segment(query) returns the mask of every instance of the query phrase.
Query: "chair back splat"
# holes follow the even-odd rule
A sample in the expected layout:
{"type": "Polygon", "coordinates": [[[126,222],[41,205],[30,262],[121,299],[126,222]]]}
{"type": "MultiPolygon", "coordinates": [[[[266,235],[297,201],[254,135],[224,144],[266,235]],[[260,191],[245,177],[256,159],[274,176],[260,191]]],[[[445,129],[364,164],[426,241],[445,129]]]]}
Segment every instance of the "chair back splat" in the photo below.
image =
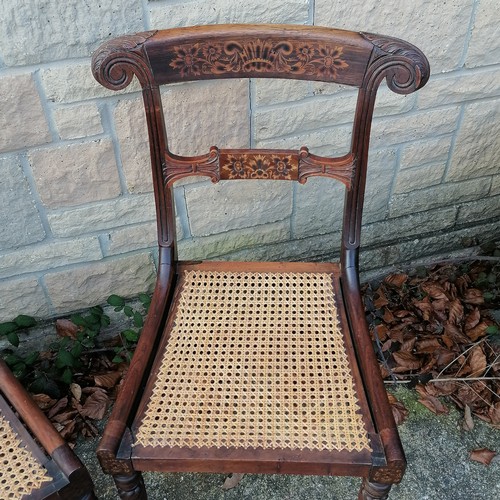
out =
{"type": "Polygon", "coordinates": [[[146,32],[117,38],[102,45],[93,56],[92,67],[95,78],[110,90],[124,89],[135,75],[141,84],[148,128],[160,250],[158,277],[150,310],[141,338],[98,450],[103,470],[113,475],[121,498],[146,498],[140,471],[197,471],[353,475],[365,477],[358,498],[386,498],[392,484],[400,481],[405,469],[405,459],[371,343],[359,290],[358,257],[371,123],[377,89],[384,78],[392,91],[406,95],[424,86],[429,77],[429,62],[418,48],[397,38],[318,27],[278,25],[214,25],[146,32]],[[192,175],[207,177],[213,181],[265,179],[305,182],[312,176],[332,177],[346,186],[340,264],[282,263],[177,262],[172,188],[175,181],[192,175]],[[205,155],[180,157],[169,150],[159,86],[179,82],[224,78],[280,78],[332,82],[359,88],[349,153],[329,158],[313,154],[304,146],[297,150],[211,148],[205,155]]]}

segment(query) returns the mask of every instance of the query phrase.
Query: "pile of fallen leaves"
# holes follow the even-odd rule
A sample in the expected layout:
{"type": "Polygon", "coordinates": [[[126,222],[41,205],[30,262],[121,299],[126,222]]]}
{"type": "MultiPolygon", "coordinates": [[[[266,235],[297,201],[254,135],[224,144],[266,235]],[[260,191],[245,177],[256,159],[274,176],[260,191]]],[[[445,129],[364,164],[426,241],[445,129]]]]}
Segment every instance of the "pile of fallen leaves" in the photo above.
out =
{"type": "MultiPolygon", "coordinates": [[[[418,391],[420,402],[436,414],[449,412],[447,408],[438,397],[446,396],[464,411],[464,428],[473,428],[472,414],[500,429],[500,330],[490,312],[500,308],[500,258],[486,257],[471,263],[460,262],[443,263],[428,269],[417,269],[408,273],[396,273],[386,276],[380,283],[372,283],[364,287],[364,297],[371,331],[379,356],[381,370],[384,378],[401,383],[408,383],[418,391]]],[[[399,417],[404,419],[404,411],[400,409],[399,417]]]]}
{"type": "MultiPolygon", "coordinates": [[[[79,436],[88,437],[96,437],[99,433],[96,423],[103,419],[116,396],[120,382],[127,369],[127,363],[113,363],[113,351],[106,347],[85,352],[81,358],[81,368],[73,377],[73,381],[69,386],[66,394],[59,398],[55,398],[43,393],[33,395],[33,399],[47,416],[64,439],[73,447],[79,436]]],[[[42,357],[54,357],[54,352],[41,352],[42,357]]]]}

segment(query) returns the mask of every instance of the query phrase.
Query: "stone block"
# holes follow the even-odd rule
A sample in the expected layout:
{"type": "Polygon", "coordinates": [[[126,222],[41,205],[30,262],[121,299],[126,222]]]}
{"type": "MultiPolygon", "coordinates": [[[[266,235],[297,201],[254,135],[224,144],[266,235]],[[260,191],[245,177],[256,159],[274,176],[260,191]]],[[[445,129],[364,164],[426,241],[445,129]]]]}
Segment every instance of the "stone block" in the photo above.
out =
{"type": "MultiPolygon", "coordinates": [[[[294,134],[299,132],[320,129],[353,122],[357,99],[357,92],[350,90],[330,95],[316,96],[307,100],[290,103],[285,103],[271,108],[254,110],[254,134],[256,142],[270,138],[294,134]]],[[[409,111],[413,106],[415,101],[414,96],[402,97],[386,89],[382,89],[379,94],[375,110],[375,116],[384,116],[409,111]]]]}
{"type": "Polygon", "coordinates": [[[255,147],[260,148],[271,148],[299,150],[301,146],[307,146],[312,153],[320,155],[333,156],[346,154],[350,150],[352,126],[326,127],[320,130],[316,130],[283,137],[275,137],[263,140],[259,140],[255,142],[255,147]]]}
{"type": "Polygon", "coordinates": [[[430,138],[450,133],[455,131],[460,111],[459,106],[454,106],[433,110],[416,112],[406,115],[392,117],[388,118],[382,117],[375,119],[372,126],[371,143],[371,148],[379,148],[394,144],[430,138]]]}
{"type": "Polygon", "coordinates": [[[498,195],[500,194],[500,175],[494,175],[492,178],[492,183],[490,193],[491,196],[498,195]]]}
{"type": "Polygon", "coordinates": [[[390,216],[395,217],[421,211],[425,211],[440,207],[462,203],[479,199],[488,195],[490,184],[490,178],[481,178],[471,180],[453,183],[446,183],[423,190],[415,191],[410,193],[394,195],[391,200],[390,205],[390,216]]]}
{"type": "Polygon", "coordinates": [[[500,71],[497,67],[491,70],[478,72],[463,72],[444,77],[431,78],[424,88],[418,92],[418,105],[419,109],[430,108],[434,108],[440,105],[460,103],[476,99],[481,99],[490,96],[492,97],[500,95],[500,71]]]}
{"type": "Polygon", "coordinates": [[[282,220],[288,218],[292,211],[292,184],[280,181],[223,181],[216,185],[207,183],[202,185],[191,185],[185,187],[185,195],[190,228],[193,237],[210,235],[247,227],[252,227],[282,220]]]}
{"type": "Polygon", "coordinates": [[[42,82],[47,99],[57,103],[71,103],[85,100],[112,96],[139,91],[140,87],[138,80],[135,78],[127,88],[120,91],[115,91],[109,90],[104,87],[95,80],[91,72],[91,61],[89,59],[84,62],[68,63],[61,66],[58,65],[40,70],[42,82]]]}
{"type": "Polygon", "coordinates": [[[401,217],[388,219],[374,223],[363,225],[361,236],[361,242],[362,248],[379,246],[385,244],[396,243],[405,238],[416,237],[438,231],[447,231],[452,229],[455,223],[457,211],[457,207],[445,207],[440,209],[421,212],[411,213],[401,217]]]}
{"type": "Polygon", "coordinates": [[[21,249],[0,255],[0,278],[4,278],[37,271],[42,271],[70,264],[98,260],[102,259],[102,254],[98,240],[95,236],[91,238],[84,238],[66,241],[51,241],[43,244],[27,246],[21,249]]]}
{"type": "MultiPolygon", "coordinates": [[[[493,219],[500,216],[500,196],[491,196],[483,199],[461,205],[458,212],[457,223],[466,224],[489,219],[493,219]]],[[[495,238],[495,235],[489,235],[495,238]]]]}
{"type": "Polygon", "coordinates": [[[103,202],[97,203],[87,206],[64,210],[48,211],[47,216],[53,234],[57,237],[72,237],[106,230],[117,227],[151,221],[155,219],[155,208],[152,194],[126,196],[103,202]]]}
{"type": "Polygon", "coordinates": [[[258,107],[294,101],[298,101],[312,95],[311,83],[306,81],[299,80],[273,79],[262,78],[253,80],[253,88],[252,97],[254,105],[258,107]]]}
{"type": "MultiPolygon", "coordinates": [[[[437,4],[433,2],[398,2],[396,9],[393,2],[381,2],[377,0],[367,0],[363,2],[346,2],[342,0],[315,0],[315,25],[327,26],[376,33],[398,37],[415,44],[426,54],[429,59],[433,73],[453,70],[459,66],[464,48],[464,41],[466,37],[472,12],[473,1],[453,0],[437,4]]],[[[491,12],[495,11],[492,6],[491,12]]]]}
{"type": "Polygon", "coordinates": [[[497,174],[500,164],[500,110],[500,100],[472,103],[466,106],[461,126],[458,132],[448,172],[447,179],[455,181],[488,175],[497,174]]]}
{"type": "Polygon", "coordinates": [[[81,138],[89,136],[96,135],[103,133],[100,114],[99,110],[95,103],[85,104],[56,108],[53,112],[53,116],[58,132],[59,136],[62,140],[81,138]]]}
{"type": "Polygon", "coordinates": [[[453,136],[449,134],[443,136],[410,143],[402,147],[400,162],[400,168],[403,169],[425,165],[430,163],[447,162],[449,155],[453,136]]]}
{"type": "Polygon", "coordinates": [[[212,259],[219,257],[247,248],[260,247],[272,243],[289,240],[290,236],[290,222],[287,220],[260,226],[254,226],[250,228],[238,229],[211,236],[190,238],[179,242],[178,248],[179,258],[182,260],[195,260],[212,259]]]}
{"type": "Polygon", "coordinates": [[[446,166],[446,163],[442,162],[398,171],[393,192],[396,194],[407,193],[439,184],[443,178],[446,166]]]}
{"type": "Polygon", "coordinates": [[[119,101],[114,111],[115,128],[119,145],[120,155],[122,167],[125,175],[128,191],[132,193],[141,193],[153,191],[148,135],[144,110],[142,99],[138,98],[131,100],[123,100],[119,101]]]}
{"type": "Polygon", "coordinates": [[[462,250],[468,246],[470,241],[484,241],[484,234],[498,234],[500,230],[500,222],[489,223],[477,225],[467,228],[454,231],[448,231],[435,235],[411,240],[361,252],[360,259],[360,267],[365,270],[410,263],[423,258],[427,258],[433,255],[438,255],[440,259],[458,250],[462,250]]]}
{"type": "Polygon", "coordinates": [[[222,148],[240,148],[249,147],[250,140],[249,82],[245,79],[236,80],[231,79],[227,80],[197,82],[167,87],[162,96],[170,150],[176,154],[189,155],[207,154],[211,146],[216,145],[222,148]]]}
{"type": "Polygon", "coordinates": [[[342,212],[344,203],[345,187],[339,182],[335,180],[321,177],[312,177],[307,180],[306,185],[296,184],[294,192],[294,209],[292,217],[292,228],[294,238],[298,239],[321,234],[331,233],[340,230],[342,226],[342,212]]]}
{"type": "Polygon", "coordinates": [[[155,221],[141,224],[129,226],[113,230],[103,236],[101,239],[103,243],[103,249],[105,256],[115,255],[132,251],[151,248],[157,246],[157,233],[155,221]]]}
{"type": "Polygon", "coordinates": [[[31,74],[21,74],[14,76],[8,76],[0,78],[0,118],[0,152],[14,150],[51,142],[51,136],[36,86],[31,74]]]}
{"type": "Polygon", "coordinates": [[[121,191],[112,142],[108,140],[98,140],[91,142],[66,145],[50,148],[34,150],[30,152],[29,157],[40,197],[45,206],[52,207],[70,206],[117,197],[121,191]]]}
{"type": "Polygon", "coordinates": [[[0,158],[0,212],[0,250],[4,250],[18,246],[27,245],[41,240],[46,236],[27,181],[23,173],[18,156],[12,156],[0,158]]]}
{"type": "Polygon", "coordinates": [[[160,28],[166,28],[206,24],[241,23],[248,23],[303,24],[308,22],[309,0],[255,0],[251,2],[243,0],[233,0],[229,2],[225,0],[213,0],[209,2],[205,0],[195,0],[187,2],[181,0],[158,5],[150,4],[150,11],[151,25],[160,28]]]}
{"type": "Polygon", "coordinates": [[[3,2],[0,20],[0,44],[4,61],[7,66],[25,65],[76,57],[84,57],[97,48],[100,43],[114,36],[127,32],[140,31],[144,29],[141,4],[133,0],[115,0],[111,3],[98,0],[54,2],[50,0],[8,1],[3,2]]]}
{"type": "Polygon", "coordinates": [[[78,266],[67,270],[47,273],[43,279],[56,313],[62,314],[104,303],[111,293],[126,297],[131,297],[143,292],[150,292],[154,284],[156,273],[150,252],[140,253],[119,258],[112,258],[102,262],[78,266]]]}
{"type": "Polygon", "coordinates": [[[51,308],[42,287],[36,279],[31,278],[23,279],[4,280],[0,281],[0,322],[4,322],[9,321],[21,314],[29,315],[38,318],[45,318],[51,314],[51,308]]]}
{"type": "Polygon", "coordinates": [[[497,0],[481,0],[478,5],[466,56],[466,67],[474,67],[500,63],[500,19],[497,0]]]}

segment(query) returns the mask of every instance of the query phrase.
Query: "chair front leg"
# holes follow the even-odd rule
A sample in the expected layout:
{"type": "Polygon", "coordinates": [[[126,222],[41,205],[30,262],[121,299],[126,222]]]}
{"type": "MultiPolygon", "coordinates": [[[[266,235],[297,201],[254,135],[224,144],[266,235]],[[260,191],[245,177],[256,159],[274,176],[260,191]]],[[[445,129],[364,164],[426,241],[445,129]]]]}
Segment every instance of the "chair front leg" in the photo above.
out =
{"type": "Polygon", "coordinates": [[[136,471],[129,475],[112,475],[117,488],[120,499],[133,500],[147,500],[147,495],[141,472],[136,471]]]}
{"type": "Polygon", "coordinates": [[[358,500],[387,500],[389,492],[393,484],[384,484],[370,481],[364,477],[358,497],[358,500]]]}

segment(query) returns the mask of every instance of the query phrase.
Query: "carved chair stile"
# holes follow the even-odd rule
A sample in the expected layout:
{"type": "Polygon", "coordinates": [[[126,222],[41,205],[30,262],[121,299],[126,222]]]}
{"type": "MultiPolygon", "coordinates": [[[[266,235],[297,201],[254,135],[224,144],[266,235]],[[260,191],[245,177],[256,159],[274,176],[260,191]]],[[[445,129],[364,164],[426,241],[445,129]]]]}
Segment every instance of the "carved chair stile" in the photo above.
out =
{"type": "Polygon", "coordinates": [[[96,498],[93,492],[93,483],[86,469],[11,372],[3,360],[0,360],[0,458],[2,465],[0,472],[0,499],[45,499],[90,500],[96,498]]]}
{"type": "Polygon", "coordinates": [[[364,477],[359,495],[361,499],[386,498],[392,484],[401,481],[406,462],[370,340],[359,289],[358,257],[371,121],[378,86],[385,78],[391,90],[404,95],[421,88],[429,78],[429,64],[421,51],[409,43],[390,37],[315,27],[276,25],[217,25],[154,31],[117,38],[101,46],[93,57],[93,74],[102,85],[114,90],[124,89],[136,75],[141,83],[148,127],[157,214],[160,261],[150,312],[127,375],[97,452],[104,471],[113,475],[121,498],[146,498],[141,471],[237,472],[348,475],[364,477]],[[344,183],[346,190],[340,263],[180,262],[176,260],[172,189],[175,181],[189,175],[208,176],[212,181],[250,179],[294,180],[304,184],[310,176],[330,177],[344,183]],[[168,148],[159,85],[204,79],[253,77],[289,78],[341,83],[359,88],[350,152],[342,157],[327,158],[311,154],[309,150],[219,149],[213,146],[206,155],[185,157],[173,154],[168,148]]]}

